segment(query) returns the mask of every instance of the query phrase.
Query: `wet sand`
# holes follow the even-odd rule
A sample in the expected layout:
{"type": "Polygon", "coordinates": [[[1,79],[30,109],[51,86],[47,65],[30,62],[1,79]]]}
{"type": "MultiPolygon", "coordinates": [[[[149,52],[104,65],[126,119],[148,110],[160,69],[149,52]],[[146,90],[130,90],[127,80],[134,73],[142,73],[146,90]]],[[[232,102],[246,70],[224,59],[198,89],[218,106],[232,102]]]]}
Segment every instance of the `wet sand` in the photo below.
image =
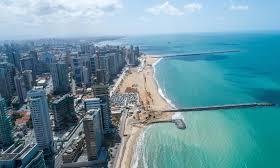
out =
{"type": "Polygon", "coordinates": [[[173,108],[169,104],[159,93],[157,84],[154,78],[154,72],[153,65],[160,59],[153,57],[149,56],[141,57],[144,62],[143,68],[135,67],[130,69],[126,75],[118,88],[118,92],[123,93],[129,91],[133,91],[138,92],[143,109],[139,114],[135,114],[127,118],[126,123],[124,134],[126,135],[123,139],[121,146],[120,154],[117,161],[116,167],[122,168],[125,167],[131,167],[131,164],[138,139],[144,129],[150,121],[161,120],[170,120],[172,116],[172,113],[168,113],[150,112],[151,111],[164,110],[173,108]],[[137,122],[137,121],[143,124],[137,124],[131,125],[131,122],[137,122]]]}

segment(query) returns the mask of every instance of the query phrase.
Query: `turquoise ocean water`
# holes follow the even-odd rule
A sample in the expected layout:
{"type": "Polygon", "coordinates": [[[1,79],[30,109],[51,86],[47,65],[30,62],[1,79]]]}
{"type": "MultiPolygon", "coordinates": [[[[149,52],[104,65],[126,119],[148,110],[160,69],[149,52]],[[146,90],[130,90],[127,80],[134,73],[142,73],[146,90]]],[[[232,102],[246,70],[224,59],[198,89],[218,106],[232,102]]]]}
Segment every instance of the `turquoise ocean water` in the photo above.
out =
{"type": "MultiPolygon", "coordinates": [[[[163,59],[155,66],[156,72],[155,76],[164,95],[177,107],[184,107],[257,102],[270,102],[280,104],[280,33],[218,33],[214,34],[181,34],[132,37],[121,39],[122,43],[139,45],[143,51],[149,54],[165,55],[186,52],[194,52],[236,49],[242,52],[229,54],[163,59]]],[[[168,168],[172,167],[205,168],[249,168],[280,167],[280,108],[276,107],[266,108],[244,109],[198,112],[179,114],[186,121],[187,129],[179,130],[172,124],[159,124],[148,127],[138,142],[135,158],[132,167],[151,167],[168,168]]]]}

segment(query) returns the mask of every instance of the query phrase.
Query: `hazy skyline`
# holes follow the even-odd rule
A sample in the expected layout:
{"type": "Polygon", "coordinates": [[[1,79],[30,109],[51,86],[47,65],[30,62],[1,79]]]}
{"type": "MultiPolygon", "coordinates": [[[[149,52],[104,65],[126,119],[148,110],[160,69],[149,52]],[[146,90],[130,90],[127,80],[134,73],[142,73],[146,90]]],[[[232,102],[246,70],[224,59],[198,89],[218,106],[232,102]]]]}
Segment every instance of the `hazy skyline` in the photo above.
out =
{"type": "Polygon", "coordinates": [[[141,34],[189,32],[222,32],[226,31],[275,30],[280,30],[280,15],[276,14],[280,11],[280,1],[274,0],[269,1],[251,0],[216,0],[211,2],[204,0],[171,0],[167,1],[163,0],[144,0],[140,1],[124,0],[0,0],[0,40],[48,37],[68,37],[83,36],[106,35],[118,35],[141,34]]]}

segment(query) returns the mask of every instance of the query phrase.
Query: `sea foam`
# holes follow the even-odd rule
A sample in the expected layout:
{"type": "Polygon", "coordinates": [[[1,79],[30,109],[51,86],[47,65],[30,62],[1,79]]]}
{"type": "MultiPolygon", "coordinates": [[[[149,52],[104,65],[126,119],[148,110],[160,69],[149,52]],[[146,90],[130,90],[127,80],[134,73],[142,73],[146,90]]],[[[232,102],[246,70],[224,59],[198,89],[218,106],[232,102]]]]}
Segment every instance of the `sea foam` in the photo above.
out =
{"type": "MultiPolygon", "coordinates": [[[[158,92],[163,99],[173,108],[176,109],[176,107],[172,102],[171,100],[167,98],[163,92],[162,88],[161,88],[157,79],[155,75],[156,75],[156,65],[163,59],[161,58],[158,60],[152,65],[154,73],[153,72],[153,77],[156,82],[158,90],[158,92]]],[[[164,90],[166,93],[165,89],[164,90]]]]}
{"type": "MultiPolygon", "coordinates": [[[[140,155],[142,155],[143,159],[143,167],[146,168],[148,167],[147,161],[145,157],[144,150],[144,145],[145,135],[147,132],[149,128],[149,127],[142,132],[137,142],[136,149],[131,166],[133,168],[137,168],[139,165],[140,155]]],[[[156,83],[158,90],[158,92],[163,99],[174,109],[176,109],[177,108],[173,102],[166,96],[166,91],[164,87],[164,93],[163,91],[159,84],[159,83],[156,77],[156,67],[160,61],[164,58],[161,58],[154,63],[152,65],[154,73],[153,72],[153,77],[156,83]]],[[[172,119],[183,119],[184,121],[184,118],[181,112],[176,112],[172,117],[172,119]]]]}

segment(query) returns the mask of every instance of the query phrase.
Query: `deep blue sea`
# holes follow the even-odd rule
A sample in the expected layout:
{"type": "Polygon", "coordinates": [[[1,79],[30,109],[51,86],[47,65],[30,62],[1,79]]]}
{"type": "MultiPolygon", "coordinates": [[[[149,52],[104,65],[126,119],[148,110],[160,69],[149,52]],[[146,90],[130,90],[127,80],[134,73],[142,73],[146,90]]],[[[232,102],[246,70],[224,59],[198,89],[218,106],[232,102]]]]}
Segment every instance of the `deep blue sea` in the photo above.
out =
{"type": "MultiPolygon", "coordinates": [[[[156,72],[155,76],[165,96],[177,107],[184,107],[257,102],[270,102],[280,104],[280,33],[264,32],[262,33],[219,33],[156,35],[136,37],[130,37],[119,40],[123,43],[139,45],[142,51],[148,54],[155,54],[159,55],[194,52],[200,52],[222,50],[240,49],[240,53],[225,54],[162,59],[155,67],[156,72]]],[[[276,168],[280,167],[280,107],[271,107],[268,108],[241,109],[197,112],[181,114],[187,125],[187,129],[179,130],[172,124],[160,124],[151,126],[146,129],[138,142],[135,158],[132,167],[180,168],[182,167],[193,168],[276,168]]]]}

